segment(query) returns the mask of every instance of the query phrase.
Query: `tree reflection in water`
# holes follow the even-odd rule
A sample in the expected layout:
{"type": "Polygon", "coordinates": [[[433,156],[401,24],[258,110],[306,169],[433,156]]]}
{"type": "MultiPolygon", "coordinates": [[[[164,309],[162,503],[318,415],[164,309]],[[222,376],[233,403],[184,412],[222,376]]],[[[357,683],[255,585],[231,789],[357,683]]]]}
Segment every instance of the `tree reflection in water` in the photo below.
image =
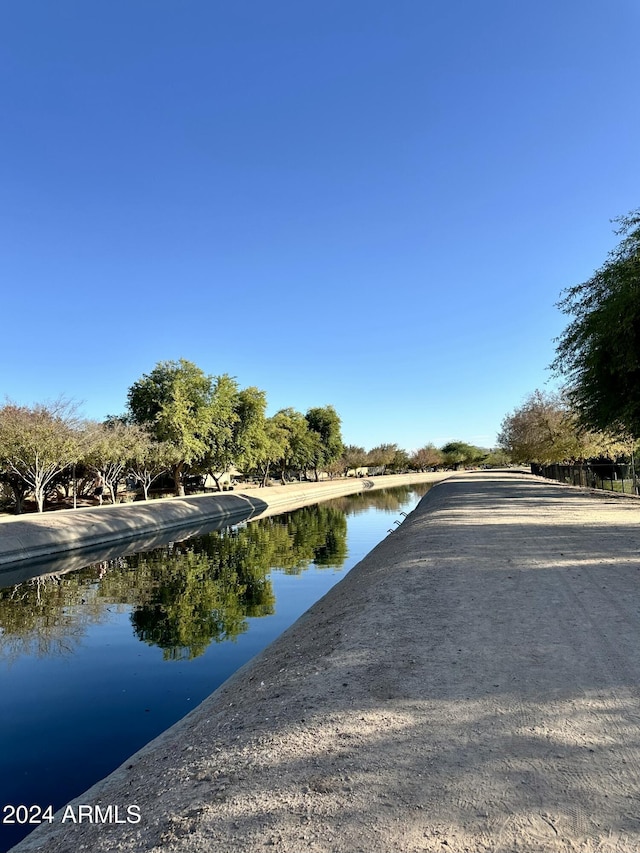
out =
{"type": "Polygon", "coordinates": [[[247,618],[271,615],[275,609],[275,598],[269,574],[276,569],[297,576],[313,565],[320,568],[341,568],[347,556],[347,515],[363,512],[373,506],[392,511],[424,493],[427,487],[409,486],[389,490],[360,493],[178,542],[150,551],[103,562],[66,574],[43,576],[0,592],[0,658],[11,661],[25,654],[36,657],[71,654],[89,626],[107,620],[113,612],[131,609],[132,628],[142,642],[160,647],[166,660],[192,659],[202,654],[210,644],[233,640],[248,629],[247,618]]]}

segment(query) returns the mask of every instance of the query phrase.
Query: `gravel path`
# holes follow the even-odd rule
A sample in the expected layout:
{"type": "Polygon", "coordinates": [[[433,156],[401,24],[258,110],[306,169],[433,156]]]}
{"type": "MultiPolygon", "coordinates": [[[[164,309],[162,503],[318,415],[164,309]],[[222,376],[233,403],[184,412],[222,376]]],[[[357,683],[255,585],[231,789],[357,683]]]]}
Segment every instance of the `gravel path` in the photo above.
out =
{"type": "Polygon", "coordinates": [[[277,641],[187,717],[76,801],[64,823],[60,812],[52,826],[29,837],[14,851],[166,851],[362,853],[566,851],[638,853],[640,844],[640,503],[589,493],[519,474],[483,472],[457,476],[435,487],[408,519],[277,641]],[[73,824],[80,806],[117,806],[120,821],[140,813],[140,823],[73,824]]]}

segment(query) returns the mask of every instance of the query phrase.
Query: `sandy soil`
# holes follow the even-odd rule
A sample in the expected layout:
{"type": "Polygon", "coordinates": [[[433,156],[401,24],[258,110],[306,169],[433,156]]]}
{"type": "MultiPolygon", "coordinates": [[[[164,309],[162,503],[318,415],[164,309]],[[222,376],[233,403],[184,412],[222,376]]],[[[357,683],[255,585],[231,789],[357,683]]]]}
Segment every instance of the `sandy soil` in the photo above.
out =
{"type": "Polygon", "coordinates": [[[139,806],[140,823],[75,824],[59,813],[53,826],[21,843],[15,851],[168,851],[362,853],[565,851],[637,853],[640,842],[640,504],[544,482],[526,475],[480,473],[457,476],[435,487],[411,516],[275,643],[188,716],[75,803],[118,806],[123,820],[128,806],[139,806]]]}

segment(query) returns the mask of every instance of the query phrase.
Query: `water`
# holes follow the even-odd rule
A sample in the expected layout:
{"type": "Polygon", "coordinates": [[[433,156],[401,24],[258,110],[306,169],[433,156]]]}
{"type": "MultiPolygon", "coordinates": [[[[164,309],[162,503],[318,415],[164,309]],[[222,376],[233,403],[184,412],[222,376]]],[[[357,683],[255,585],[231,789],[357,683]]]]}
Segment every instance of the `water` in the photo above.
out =
{"type": "MultiPolygon", "coordinates": [[[[54,811],[114,769],[140,747],[181,718],[290,625],[384,537],[401,511],[409,512],[429,487],[423,484],[349,496],[165,545],[152,551],[116,557],[62,574],[59,559],[54,573],[0,591],[0,805],[53,806],[54,811]]],[[[0,825],[0,851],[6,851],[34,826],[0,825]]]]}

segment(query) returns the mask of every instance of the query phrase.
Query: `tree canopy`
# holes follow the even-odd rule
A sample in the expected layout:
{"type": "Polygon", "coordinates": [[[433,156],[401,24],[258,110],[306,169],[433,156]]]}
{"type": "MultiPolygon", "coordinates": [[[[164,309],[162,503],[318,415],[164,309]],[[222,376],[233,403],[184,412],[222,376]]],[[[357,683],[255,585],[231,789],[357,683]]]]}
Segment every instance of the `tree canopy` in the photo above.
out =
{"type": "Polygon", "coordinates": [[[184,467],[203,458],[208,447],[207,434],[211,425],[211,400],[214,380],[194,364],[184,359],[177,361],[167,361],[158,363],[151,373],[144,375],[130,387],[128,394],[128,406],[131,419],[136,423],[147,428],[157,441],[168,441],[177,449],[179,460],[172,466],[177,493],[185,494],[181,479],[184,467]]]}
{"type": "Polygon", "coordinates": [[[522,405],[503,420],[498,440],[499,446],[508,454],[513,462],[536,463],[542,465],[587,459],[600,455],[615,456],[626,451],[624,445],[614,442],[607,434],[590,432],[582,428],[566,394],[559,392],[542,392],[537,390],[526,398],[522,405]]]}
{"type": "Polygon", "coordinates": [[[341,421],[333,406],[328,406],[312,408],[307,411],[306,418],[310,432],[317,437],[313,455],[313,465],[317,481],[318,478],[318,470],[338,459],[342,453],[344,447],[341,434],[341,421]]]}
{"type": "Polygon", "coordinates": [[[443,464],[444,458],[443,452],[435,447],[432,443],[428,443],[414,452],[410,460],[412,466],[417,470],[424,471],[430,468],[436,467],[443,464]]]}
{"type": "Polygon", "coordinates": [[[373,448],[368,452],[367,459],[369,465],[373,467],[378,467],[385,468],[393,463],[395,455],[398,450],[398,444],[384,443],[373,448]]]}
{"type": "Polygon", "coordinates": [[[482,460],[485,454],[485,450],[461,441],[452,441],[442,447],[441,450],[444,457],[444,463],[457,469],[459,465],[472,465],[482,460]]]}
{"type": "Polygon", "coordinates": [[[23,483],[33,492],[39,512],[43,512],[46,490],[59,474],[78,460],[82,449],[80,426],[73,407],[68,401],[60,400],[50,404],[39,404],[33,407],[20,406],[10,402],[0,409],[0,464],[7,473],[9,485],[15,484],[16,503],[20,506],[19,483],[23,483]]]}
{"type": "Polygon", "coordinates": [[[312,465],[317,444],[317,435],[311,433],[308,422],[304,415],[290,407],[277,411],[272,420],[275,434],[279,437],[279,446],[281,455],[277,458],[282,482],[286,482],[286,474],[288,470],[301,470],[312,465]]]}
{"type": "Polygon", "coordinates": [[[588,281],[567,289],[559,305],[564,313],[574,317],[559,338],[552,368],[568,378],[569,396],[582,425],[590,429],[630,434],[635,437],[640,436],[640,209],[616,220],[620,227],[615,233],[624,238],[609,255],[607,260],[588,281]]]}

